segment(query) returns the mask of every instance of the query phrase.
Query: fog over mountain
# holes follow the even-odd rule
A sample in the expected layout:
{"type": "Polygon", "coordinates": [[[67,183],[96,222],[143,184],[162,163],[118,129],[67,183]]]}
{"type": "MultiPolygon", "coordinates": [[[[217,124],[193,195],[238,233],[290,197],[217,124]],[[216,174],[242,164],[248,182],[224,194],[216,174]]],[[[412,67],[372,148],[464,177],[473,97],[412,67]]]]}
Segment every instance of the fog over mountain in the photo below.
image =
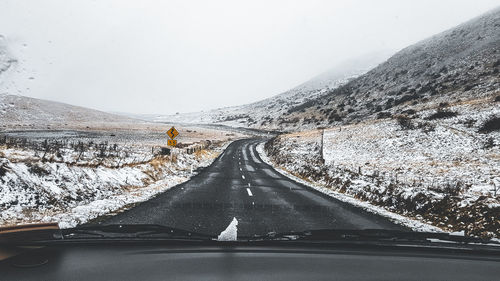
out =
{"type": "Polygon", "coordinates": [[[168,115],[177,112],[206,111],[217,108],[253,103],[284,92],[346,60],[381,50],[400,50],[425,38],[457,25],[498,5],[496,0],[459,1],[455,0],[433,1],[429,0],[415,1],[383,0],[379,1],[354,0],[313,0],[239,1],[225,0],[207,1],[105,0],[101,1],[35,0],[2,0],[0,4],[0,21],[1,31],[18,63],[9,93],[72,104],[107,111],[168,115]]]}
{"type": "Polygon", "coordinates": [[[344,61],[327,71],[289,90],[258,102],[239,106],[216,109],[204,112],[185,113],[173,115],[136,115],[136,117],[152,121],[203,124],[209,123],[233,126],[238,127],[253,127],[257,128],[261,125],[265,125],[270,120],[286,112],[291,108],[320,97],[329,91],[368,71],[387,59],[392,53],[390,50],[368,53],[362,56],[344,61]]]}
{"type": "Polygon", "coordinates": [[[439,103],[450,104],[466,100],[482,98],[497,94],[500,87],[499,71],[500,65],[500,8],[497,8],[482,15],[446,31],[421,41],[402,50],[377,67],[355,79],[313,100],[308,101],[289,110],[270,122],[272,128],[299,128],[319,126],[329,126],[364,120],[369,118],[390,116],[408,110],[416,111],[434,107],[439,103]]]}
{"type": "Polygon", "coordinates": [[[7,42],[3,36],[0,36],[0,129],[58,129],[72,127],[78,127],[83,128],[92,124],[94,125],[121,122],[137,122],[137,120],[87,108],[46,100],[33,98],[20,95],[12,78],[19,70],[19,62],[13,55],[10,50],[7,42]]]}

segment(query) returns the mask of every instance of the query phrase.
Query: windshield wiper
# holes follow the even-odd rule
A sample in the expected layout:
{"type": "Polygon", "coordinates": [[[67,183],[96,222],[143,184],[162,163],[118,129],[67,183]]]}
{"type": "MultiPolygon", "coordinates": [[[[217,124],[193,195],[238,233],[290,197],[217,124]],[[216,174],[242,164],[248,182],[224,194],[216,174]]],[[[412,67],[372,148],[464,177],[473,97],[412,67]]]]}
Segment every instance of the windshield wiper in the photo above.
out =
{"type": "Polygon", "coordinates": [[[146,240],[209,240],[213,240],[214,236],[189,231],[160,225],[144,224],[120,224],[116,225],[98,225],[82,226],[74,228],[61,230],[61,239],[67,240],[84,239],[115,239],[119,240],[123,239],[146,240]]]}
{"type": "Polygon", "coordinates": [[[393,230],[373,229],[355,230],[333,229],[322,229],[320,230],[310,230],[299,232],[291,232],[277,233],[273,232],[263,235],[245,238],[246,240],[257,241],[298,241],[349,242],[387,242],[432,243],[479,244],[483,245],[500,246],[499,242],[487,239],[457,235],[446,233],[422,232],[416,232],[393,230]]]}

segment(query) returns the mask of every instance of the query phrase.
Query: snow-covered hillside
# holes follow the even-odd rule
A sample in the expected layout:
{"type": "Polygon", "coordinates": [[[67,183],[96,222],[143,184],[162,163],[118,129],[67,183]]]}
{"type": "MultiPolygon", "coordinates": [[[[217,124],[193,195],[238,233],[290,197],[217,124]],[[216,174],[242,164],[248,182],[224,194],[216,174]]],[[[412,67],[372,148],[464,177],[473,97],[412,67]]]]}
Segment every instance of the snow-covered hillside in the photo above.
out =
{"type": "Polygon", "coordinates": [[[500,7],[460,25],[402,50],[369,72],[315,99],[292,108],[272,122],[279,128],[291,130],[301,128],[325,127],[361,121],[370,118],[384,118],[410,109],[417,111],[435,107],[442,102],[453,102],[497,95],[500,88],[500,7]]]}
{"type": "Polygon", "coordinates": [[[165,131],[158,124],[158,128],[92,131],[53,130],[15,131],[0,133],[0,226],[36,222],[58,222],[61,227],[75,226],[97,217],[122,211],[130,207],[189,179],[200,168],[210,164],[232,139],[241,137],[240,134],[193,127],[186,128],[180,127],[179,147],[172,150],[167,154],[160,148],[166,141],[165,131]]]}
{"type": "Polygon", "coordinates": [[[350,80],[366,72],[388,58],[393,53],[389,51],[381,51],[368,54],[358,58],[347,60],[326,72],[321,74],[298,86],[290,90],[267,99],[250,104],[238,106],[217,109],[205,112],[197,112],[172,115],[150,115],[134,116],[142,119],[160,122],[207,124],[220,124],[235,127],[248,127],[255,128],[268,127],[270,121],[283,114],[289,109],[309,101],[320,97],[329,91],[334,89],[346,83],[350,80]]]}
{"type": "Polygon", "coordinates": [[[108,126],[113,123],[135,123],[139,122],[138,120],[95,110],[67,104],[17,95],[0,95],[0,128],[7,129],[44,129],[81,128],[100,126],[108,126]]]}
{"type": "Polygon", "coordinates": [[[379,66],[318,98],[292,108],[272,122],[282,130],[303,130],[301,132],[282,135],[266,143],[266,150],[274,164],[299,177],[329,189],[385,208],[446,230],[462,231],[469,235],[500,236],[500,204],[499,200],[500,184],[500,7],[449,30],[403,49],[379,66]],[[322,150],[321,130],[307,130],[325,127],[322,150]]]}
{"type": "Polygon", "coordinates": [[[188,154],[184,151],[179,150],[174,157],[168,156],[158,156],[142,151],[142,153],[126,153],[138,147],[107,146],[105,155],[99,156],[102,146],[86,148],[83,157],[78,148],[74,149],[65,145],[56,152],[38,152],[29,149],[3,148],[0,152],[0,190],[2,194],[0,198],[0,225],[6,225],[33,222],[58,222],[61,227],[72,227],[97,217],[122,210],[132,204],[144,201],[190,178],[193,170],[210,164],[222,147],[217,147],[194,154],[188,154]]]}
{"type": "Polygon", "coordinates": [[[448,107],[445,112],[457,113],[447,118],[436,118],[436,110],[428,110],[412,118],[372,120],[325,130],[323,142],[323,162],[321,158],[321,131],[307,131],[280,136],[267,143],[266,150],[275,165],[299,177],[354,198],[369,202],[395,212],[450,231],[463,231],[468,234],[500,237],[500,222],[498,218],[500,210],[500,167],[499,163],[500,149],[500,130],[487,132],[487,124],[500,115],[500,106],[492,100],[479,99],[474,102],[469,102],[448,107]]]}
{"type": "Polygon", "coordinates": [[[371,60],[367,58],[346,63],[301,85],[286,92],[262,101],[246,105],[217,109],[206,112],[199,112],[166,116],[156,115],[142,116],[148,120],[187,123],[214,123],[240,127],[248,127],[284,131],[302,130],[356,122],[370,118],[387,118],[411,109],[417,111],[431,109],[444,102],[454,102],[482,97],[491,97],[497,95],[500,87],[500,31],[500,7],[463,24],[419,42],[400,51],[388,59],[388,54],[375,56],[371,60]]]}
{"type": "Polygon", "coordinates": [[[44,100],[22,96],[19,92],[19,87],[16,87],[13,78],[16,69],[19,68],[18,61],[11,53],[6,38],[0,35],[0,129],[45,129],[50,128],[54,129],[69,128],[85,128],[89,126],[101,125],[113,123],[137,123],[138,120],[121,116],[90,109],[52,101],[44,100]]]}

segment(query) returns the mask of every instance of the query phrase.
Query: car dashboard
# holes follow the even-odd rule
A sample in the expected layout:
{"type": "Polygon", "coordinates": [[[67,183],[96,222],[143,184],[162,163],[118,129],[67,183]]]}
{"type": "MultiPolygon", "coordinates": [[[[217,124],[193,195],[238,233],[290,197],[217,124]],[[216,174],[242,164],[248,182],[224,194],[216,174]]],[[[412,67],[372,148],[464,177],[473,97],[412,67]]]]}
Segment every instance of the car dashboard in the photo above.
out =
{"type": "Polygon", "coordinates": [[[183,244],[175,243],[56,243],[45,246],[24,248],[22,253],[0,261],[0,280],[196,280],[384,280],[494,280],[500,276],[500,258],[497,253],[489,253],[451,249],[445,247],[427,248],[404,246],[382,247],[350,244],[329,246],[306,243],[224,243],[202,244],[192,243],[183,244]]]}

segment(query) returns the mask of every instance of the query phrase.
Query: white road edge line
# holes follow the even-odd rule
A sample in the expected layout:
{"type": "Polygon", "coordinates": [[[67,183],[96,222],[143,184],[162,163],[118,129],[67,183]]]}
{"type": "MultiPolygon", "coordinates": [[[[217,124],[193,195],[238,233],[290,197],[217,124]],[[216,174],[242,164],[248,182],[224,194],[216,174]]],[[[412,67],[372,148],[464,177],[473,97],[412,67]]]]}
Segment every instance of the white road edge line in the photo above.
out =
{"type": "Polygon", "coordinates": [[[255,163],[260,164],[262,163],[257,157],[255,153],[254,154],[254,150],[251,146],[250,148],[251,156],[255,163]]]}
{"type": "Polygon", "coordinates": [[[246,189],[249,196],[253,196],[253,195],[250,189],[248,188],[246,189]]]}

